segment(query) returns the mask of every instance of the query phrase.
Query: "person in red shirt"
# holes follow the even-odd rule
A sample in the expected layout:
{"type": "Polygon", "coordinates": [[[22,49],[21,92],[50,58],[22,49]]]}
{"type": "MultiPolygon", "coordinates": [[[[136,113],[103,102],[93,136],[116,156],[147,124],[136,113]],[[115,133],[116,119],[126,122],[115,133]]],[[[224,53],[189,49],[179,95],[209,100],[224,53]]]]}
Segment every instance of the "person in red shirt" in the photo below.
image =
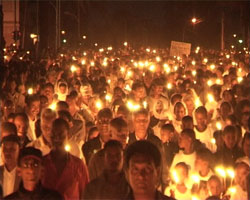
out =
{"type": "MultiPolygon", "coordinates": [[[[67,142],[69,130],[69,124],[64,120],[60,118],[53,121],[51,137],[52,143],[52,149],[50,153],[44,157],[44,165],[45,167],[44,172],[44,176],[42,182],[45,187],[56,190],[62,195],[63,195],[65,200],[72,199],[80,199],[83,193],[85,187],[89,180],[87,169],[83,161],[67,152],[66,149],[67,142]]],[[[69,148],[71,146],[67,146],[69,148]]]]}

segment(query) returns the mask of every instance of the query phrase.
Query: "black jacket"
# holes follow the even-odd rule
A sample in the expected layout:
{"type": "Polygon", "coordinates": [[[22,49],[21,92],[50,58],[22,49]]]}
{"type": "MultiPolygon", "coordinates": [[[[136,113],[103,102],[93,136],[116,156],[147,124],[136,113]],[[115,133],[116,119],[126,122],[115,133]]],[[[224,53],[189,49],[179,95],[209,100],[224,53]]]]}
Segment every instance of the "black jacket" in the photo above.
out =
{"type": "Polygon", "coordinates": [[[57,192],[56,191],[45,188],[39,183],[34,191],[31,192],[26,190],[23,186],[23,183],[21,182],[19,189],[15,192],[5,197],[4,199],[9,200],[63,200],[64,198],[57,192]]]}

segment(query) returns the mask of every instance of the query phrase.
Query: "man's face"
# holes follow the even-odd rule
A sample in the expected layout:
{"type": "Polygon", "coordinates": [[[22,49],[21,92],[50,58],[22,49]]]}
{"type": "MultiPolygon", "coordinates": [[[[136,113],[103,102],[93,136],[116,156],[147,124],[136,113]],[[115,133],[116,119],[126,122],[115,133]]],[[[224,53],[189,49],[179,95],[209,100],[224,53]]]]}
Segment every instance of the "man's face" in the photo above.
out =
{"type": "Polygon", "coordinates": [[[36,117],[40,111],[40,101],[34,101],[32,102],[31,103],[31,104],[28,108],[28,114],[33,117],[36,117]]]}
{"type": "Polygon", "coordinates": [[[43,88],[45,89],[41,91],[41,94],[47,97],[50,103],[51,103],[51,101],[53,98],[54,91],[53,90],[51,87],[45,87],[47,88],[43,88]]]}
{"type": "Polygon", "coordinates": [[[209,181],[208,182],[208,188],[211,196],[220,196],[220,195],[222,191],[221,183],[217,180],[211,180],[209,181]]]}
{"type": "Polygon", "coordinates": [[[194,102],[189,100],[185,102],[187,108],[189,112],[189,114],[193,114],[192,113],[195,108],[194,102]]]}
{"type": "Polygon", "coordinates": [[[134,93],[135,97],[139,99],[143,99],[145,97],[146,93],[145,92],[145,88],[144,87],[140,87],[138,88],[134,91],[134,93]]]}
{"type": "Polygon", "coordinates": [[[22,137],[26,135],[27,134],[28,126],[28,125],[23,118],[24,117],[19,116],[15,118],[14,123],[16,125],[17,129],[18,136],[22,137]]]}
{"type": "Polygon", "coordinates": [[[163,86],[159,85],[156,85],[154,88],[155,95],[161,95],[163,91],[163,86]]]}
{"type": "Polygon", "coordinates": [[[230,133],[226,133],[223,137],[224,142],[227,148],[232,149],[236,144],[236,134],[233,132],[228,132],[230,133]]]}
{"type": "Polygon", "coordinates": [[[105,151],[105,167],[108,171],[113,172],[120,172],[122,170],[123,164],[123,150],[118,147],[108,147],[105,151]]]}
{"type": "Polygon", "coordinates": [[[123,146],[125,148],[127,143],[127,139],[129,132],[127,127],[125,127],[121,128],[121,129],[120,133],[118,130],[117,132],[117,129],[111,126],[110,127],[110,132],[112,139],[119,141],[123,146]]]}
{"type": "Polygon", "coordinates": [[[207,125],[207,119],[205,115],[201,113],[195,113],[196,123],[197,121],[197,126],[203,128],[207,125]]]}
{"type": "Polygon", "coordinates": [[[52,120],[41,119],[41,128],[43,137],[50,143],[51,143],[51,133],[53,120],[51,119],[52,120]]]}
{"type": "Polygon", "coordinates": [[[139,114],[134,116],[134,128],[136,136],[140,139],[145,139],[146,136],[149,123],[149,117],[147,115],[141,114],[139,114]]]}
{"type": "Polygon", "coordinates": [[[62,149],[60,150],[64,149],[65,144],[67,140],[68,132],[68,130],[63,126],[59,126],[55,127],[52,127],[51,137],[52,145],[54,148],[55,149],[62,149]]]}
{"type": "Polygon", "coordinates": [[[18,166],[18,171],[19,177],[20,175],[22,179],[25,184],[25,185],[30,184],[35,184],[39,182],[42,172],[42,165],[40,160],[34,158],[28,157],[24,157],[21,161],[19,168],[18,166]]]}
{"type": "Polygon", "coordinates": [[[126,171],[127,178],[129,183],[132,188],[134,194],[141,194],[139,195],[151,193],[149,194],[151,194],[155,192],[157,186],[159,175],[159,169],[156,168],[154,163],[153,160],[148,157],[144,155],[138,154],[134,154],[131,158],[129,162],[129,166],[127,170],[126,171]]]}
{"type": "Polygon", "coordinates": [[[15,142],[7,141],[9,142],[4,142],[2,148],[3,152],[2,156],[3,160],[4,163],[8,165],[9,164],[11,164],[12,165],[17,163],[17,161],[19,153],[19,145],[15,142]]]}
{"type": "Polygon", "coordinates": [[[192,140],[190,137],[185,134],[181,134],[179,138],[179,142],[178,140],[179,144],[179,147],[184,149],[188,148],[191,144],[192,140]]]}
{"type": "Polygon", "coordinates": [[[201,158],[198,156],[197,155],[195,162],[195,167],[198,172],[209,169],[209,163],[205,160],[201,158]]]}
{"type": "Polygon", "coordinates": [[[249,173],[249,166],[246,165],[248,164],[238,164],[240,165],[236,168],[235,173],[235,180],[236,184],[240,185],[243,190],[246,191],[247,187],[246,182],[246,178],[249,173]]]}
{"type": "Polygon", "coordinates": [[[174,133],[168,130],[162,130],[160,131],[161,137],[161,139],[163,143],[171,141],[172,137],[173,139],[174,133]]]}
{"type": "Polygon", "coordinates": [[[175,110],[176,120],[181,121],[184,116],[185,116],[186,112],[185,108],[182,106],[180,107],[175,108],[175,110]]]}
{"type": "Polygon", "coordinates": [[[110,123],[111,119],[106,117],[102,117],[98,119],[97,122],[97,127],[101,137],[106,141],[108,141],[110,138],[110,123]]]}

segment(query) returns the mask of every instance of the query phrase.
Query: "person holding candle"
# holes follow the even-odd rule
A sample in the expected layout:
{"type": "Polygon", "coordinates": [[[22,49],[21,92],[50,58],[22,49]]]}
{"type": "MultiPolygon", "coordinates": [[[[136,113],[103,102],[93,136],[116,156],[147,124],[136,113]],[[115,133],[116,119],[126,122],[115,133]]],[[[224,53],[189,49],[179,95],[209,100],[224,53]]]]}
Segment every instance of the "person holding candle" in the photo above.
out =
{"type": "MultiPolygon", "coordinates": [[[[53,120],[51,133],[52,149],[50,153],[43,158],[44,168],[44,175],[42,178],[42,183],[45,187],[56,190],[63,196],[65,200],[70,199],[79,199],[82,195],[85,187],[88,182],[88,175],[87,168],[83,162],[78,158],[74,156],[67,151],[70,149],[65,149],[68,144],[67,143],[69,132],[69,127],[68,123],[64,120],[60,118],[53,120]]],[[[70,146],[67,147],[70,148],[70,146]]]]}
{"type": "Polygon", "coordinates": [[[172,180],[175,182],[171,184],[165,189],[164,194],[173,197],[171,198],[180,199],[191,200],[192,193],[191,192],[191,187],[189,183],[189,167],[186,163],[182,162],[176,164],[172,172],[172,180]]]}
{"type": "Polygon", "coordinates": [[[223,188],[220,178],[215,175],[213,175],[209,178],[208,183],[208,189],[209,197],[206,198],[206,200],[220,200],[223,192],[223,188]]]}

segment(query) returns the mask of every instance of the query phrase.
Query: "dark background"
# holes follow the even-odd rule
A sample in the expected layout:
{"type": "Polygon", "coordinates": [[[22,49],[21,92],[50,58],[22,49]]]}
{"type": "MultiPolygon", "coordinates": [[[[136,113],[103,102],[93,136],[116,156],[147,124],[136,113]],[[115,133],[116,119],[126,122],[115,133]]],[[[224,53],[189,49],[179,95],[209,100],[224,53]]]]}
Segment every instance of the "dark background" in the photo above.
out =
{"type": "MultiPolygon", "coordinates": [[[[224,13],[225,37],[225,47],[229,48],[231,44],[237,40],[232,36],[235,32],[238,38],[243,39],[245,47],[249,36],[249,29],[250,1],[147,1],[61,1],[61,8],[60,12],[61,20],[61,30],[65,30],[66,34],[61,36],[61,40],[66,38],[67,44],[62,44],[71,47],[75,47],[81,43],[81,45],[91,45],[96,42],[101,46],[105,46],[109,45],[118,46],[127,41],[134,46],[138,46],[169,47],[171,40],[182,41],[184,33],[185,38],[184,42],[190,42],[194,45],[199,45],[206,48],[220,49],[221,23],[222,13],[224,13]],[[200,19],[200,23],[193,25],[190,20],[193,17],[200,19]],[[82,35],[87,35],[87,40],[82,39],[82,35]]],[[[55,10],[56,1],[43,1],[21,1],[21,31],[25,32],[24,37],[24,47],[28,48],[32,43],[29,37],[30,33],[34,32],[38,32],[40,39],[40,48],[54,47],[55,43],[55,10]]]]}

